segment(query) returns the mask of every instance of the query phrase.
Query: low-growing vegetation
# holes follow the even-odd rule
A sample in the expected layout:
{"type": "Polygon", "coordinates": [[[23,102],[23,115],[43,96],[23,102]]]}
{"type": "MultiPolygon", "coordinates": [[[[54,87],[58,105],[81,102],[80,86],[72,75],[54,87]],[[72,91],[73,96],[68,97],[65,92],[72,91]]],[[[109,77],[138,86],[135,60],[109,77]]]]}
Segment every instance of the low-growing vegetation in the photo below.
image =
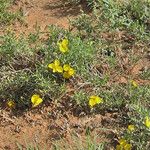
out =
{"type": "MultiPolygon", "coordinates": [[[[146,0],[130,0],[126,1],[116,0],[86,0],[87,6],[91,8],[89,14],[82,13],[77,19],[70,22],[72,32],[52,25],[48,26],[48,34],[46,40],[39,37],[44,33],[39,31],[36,33],[31,33],[28,37],[21,35],[19,37],[8,29],[2,37],[1,35],[0,56],[0,104],[1,108],[7,107],[14,111],[28,111],[32,109],[42,109],[47,104],[54,102],[60,105],[67,102],[71,106],[68,110],[77,110],[79,107],[85,115],[90,115],[105,114],[105,112],[117,112],[117,124],[111,124],[111,129],[114,130],[115,138],[110,141],[97,143],[97,142],[89,139],[93,136],[89,126],[88,130],[88,135],[86,139],[83,143],[77,144],[78,140],[74,139],[71,146],[65,142],[59,142],[53,144],[53,149],[76,149],[103,150],[112,148],[119,150],[148,150],[150,147],[150,88],[149,79],[150,72],[149,59],[150,47],[149,43],[150,37],[150,1],[146,0]]],[[[2,23],[13,20],[12,14],[7,14],[6,6],[0,5],[1,17],[0,19],[2,23]]],[[[69,3],[74,4],[84,3],[82,1],[68,0],[69,3]]],[[[78,112],[77,116],[81,116],[78,112]]],[[[108,129],[106,124],[105,128],[108,129]]],[[[34,149],[32,147],[28,149],[34,149]]],[[[21,150],[22,148],[18,145],[21,150]]]]}
{"type": "Polygon", "coordinates": [[[17,20],[21,20],[22,12],[21,11],[17,11],[12,13],[9,9],[11,5],[12,3],[13,5],[14,0],[0,0],[0,26],[5,26],[7,23],[7,25],[12,23],[13,21],[19,19],[17,20]]]}

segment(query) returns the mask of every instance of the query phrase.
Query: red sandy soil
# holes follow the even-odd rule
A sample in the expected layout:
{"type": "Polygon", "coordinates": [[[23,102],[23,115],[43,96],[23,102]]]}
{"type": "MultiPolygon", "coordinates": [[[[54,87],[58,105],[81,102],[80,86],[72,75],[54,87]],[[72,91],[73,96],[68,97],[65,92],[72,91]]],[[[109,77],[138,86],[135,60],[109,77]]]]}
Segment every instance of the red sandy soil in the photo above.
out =
{"type": "Polygon", "coordinates": [[[15,0],[14,4],[11,8],[10,10],[15,12],[20,10],[23,14],[23,21],[25,23],[19,23],[18,21],[14,22],[11,26],[13,30],[17,33],[22,33],[24,32],[28,34],[29,33],[35,30],[35,27],[40,27],[40,32],[45,31],[45,27],[46,29],[48,25],[56,25],[66,29],[70,28],[69,27],[69,20],[72,19],[73,19],[79,15],[81,11],[81,9],[85,11],[88,11],[85,6],[85,4],[79,5],[73,5],[66,3],[66,0],[15,0]]]}
{"type": "Polygon", "coordinates": [[[21,114],[19,111],[19,113],[15,115],[11,113],[11,111],[2,110],[0,113],[0,150],[13,150],[17,149],[17,143],[18,143],[24,148],[25,148],[30,145],[30,144],[35,146],[37,145],[42,149],[44,149],[49,150],[56,141],[58,142],[64,138],[65,142],[69,144],[73,142],[74,137],[70,136],[74,133],[77,136],[79,140],[84,140],[85,136],[86,130],[89,127],[92,132],[92,134],[96,133],[96,136],[100,134],[99,141],[108,141],[105,136],[113,138],[113,139],[116,138],[116,133],[115,127],[112,131],[111,127],[112,128],[110,124],[118,124],[117,119],[116,120],[117,113],[107,113],[103,116],[99,114],[91,116],[81,114],[83,115],[81,116],[77,116],[70,111],[64,111],[63,114],[58,111],[60,109],[61,111],[61,108],[57,108],[55,109],[50,103],[50,106],[43,107],[38,110],[36,109],[31,111],[25,112],[21,114]],[[107,130],[101,129],[106,127],[107,125],[107,130]]]}

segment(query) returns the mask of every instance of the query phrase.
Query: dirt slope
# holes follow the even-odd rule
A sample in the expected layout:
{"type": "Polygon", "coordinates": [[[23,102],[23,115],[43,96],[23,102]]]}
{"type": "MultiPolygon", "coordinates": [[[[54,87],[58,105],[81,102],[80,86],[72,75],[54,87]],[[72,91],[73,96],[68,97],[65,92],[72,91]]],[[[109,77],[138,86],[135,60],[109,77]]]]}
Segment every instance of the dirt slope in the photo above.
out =
{"type": "Polygon", "coordinates": [[[78,116],[73,115],[72,112],[66,111],[63,115],[55,110],[52,105],[48,107],[47,107],[37,110],[37,109],[20,114],[12,115],[11,111],[2,110],[0,113],[1,113],[0,118],[0,150],[14,150],[18,149],[17,144],[17,143],[24,148],[31,145],[33,146],[37,146],[38,145],[41,149],[50,150],[52,146],[53,143],[58,142],[63,139],[67,142],[72,144],[74,137],[70,136],[74,133],[75,133],[80,141],[84,140],[86,131],[86,129],[90,127],[93,134],[96,132],[97,134],[101,135],[99,141],[108,141],[108,139],[105,139],[106,134],[108,136],[115,137],[115,128],[113,131],[111,126],[112,122],[118,124],[115,120],[117,115],[116,113],[112,113],[112,114],[107,113],[103,116],[98,114],[99,115],[76,117],[78,116]],[[104,131],[104,129],[100,130],[101,128],[106,127],[107,125],[107,131],[104,131]]]}
{"type": "Polygon", "coordinates": [[[57,25],[64,28],[69,28],[69,20],[74,18],[79,15],[81,8],[84,9],[85,9],[85,5],[71,5],[67,3],[66,4],[66,0],[15,0],[14,4],[11,8],[11,11],[21,11],[23,15],[23,24],[17,21],[11,25],[12,28],[17,34],[22,32],[29,33],[35,30],[35,27],[40,27],[41,31],[45,30],[46,27],[51,24],[57,25]]]}

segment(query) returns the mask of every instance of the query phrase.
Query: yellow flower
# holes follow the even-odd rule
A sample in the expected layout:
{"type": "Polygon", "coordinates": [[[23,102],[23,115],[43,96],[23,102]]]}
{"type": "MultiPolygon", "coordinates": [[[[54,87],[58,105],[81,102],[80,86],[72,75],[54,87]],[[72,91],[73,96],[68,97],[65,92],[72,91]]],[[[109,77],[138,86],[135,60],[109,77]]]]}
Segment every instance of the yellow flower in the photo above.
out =
{"type": "Polygon", "coordinates": [[[31,99],[32,105],[32,107],[36,107],[37,106],[44,101],[42,100],[44,99],[40,98],[41,97],[37,94],[33,94],[35,95],[32,95],[31,99]]]}
{"type": "Polygon", "coordinates": [[[123,148],[126,144],[127,143],[125,139],[120,139],[119,142],[119,144],[123,146],[123,148]]]}
{"type": "Polygon", "coordinates": [[[117,145],[116,148],[116,150],[123,150],[123,146],[121,145],[117,145]]]}
{"type": "Polygon", "coordinates": [[[90,97],[89,102],[89,106],[92,107],[96,105],[97,104],[99,104],[103,102],[102,98],[101,98],[97,96],[93,96],[95,95],[91,96],[90,97]]]}
{"type": "Polygon", "coordinates": [[[75,74],[75,70],[71,67],[70,66],[69,64],[65,64],[63,67],[64,72],[63,75],[64,78],[68,79],[74,75],[75,74]]]}
{"type": "Polygon", "coordinates": [[[63,53],[67,52],[69,50],[68,46],[69,42],[68,39],[64,39],[60,42],[58,42],[59,50],[63,53]]]}
{"type": "Polygon", "coordinates": [[[64,71],[67,71],[71,69],[69,68],[71,68],[69,64],[65,64],[63,67],[64,71]]]}
{"type": "Polygon", "coordinates": [[[55,61],[54,59],[54,62],[48,65],[48,68],[52,69],[54,73],[57,72],[61,73],[62,71],[63,73],[63,69],[61,65],[60,67],[60,61],[56,59],[55,61]]]}
{"type": "Polygon", "coordinates": [[[15,108],[15,102],[13,100],[9,100],[8,102],[7,100],[7,106],[10,108],[15,108]]]}
{"type": "Polygon", "coordinates": [[[119,145],[116,146],[116,150],[131,150],[131,146],[132,147],[130,143],[129,145],[125,139],[120,139],[119,141],[119,145]]]}
{"type": "Polygon", "coordinates": [[[135,130],[135,126],[133,125],[128,125],[128,131],[133,132],[135,130]]]}
{"type": "Polygon", "coordinates": [[[137,82],[133,80],[130,81],[133,87],[137,88],[138,86],[137,82]]]}
{"type": "Polygon", "coordinates": [[[131,150],[132,147],[131,144],[126,143],[125,147],[124,145],[124,150],[131,150]]]}
{"type": "Polygon", "coordinates": [[[144,123],[147,128],[150,128],[150,119],[147,115],[145,118],[145,122],[144,123]]]}

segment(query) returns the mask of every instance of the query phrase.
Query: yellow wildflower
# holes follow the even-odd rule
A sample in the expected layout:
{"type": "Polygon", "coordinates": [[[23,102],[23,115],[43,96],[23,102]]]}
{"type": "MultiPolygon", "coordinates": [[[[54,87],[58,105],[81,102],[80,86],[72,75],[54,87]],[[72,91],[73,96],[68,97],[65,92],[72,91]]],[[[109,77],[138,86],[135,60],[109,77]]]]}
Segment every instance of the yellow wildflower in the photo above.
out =
{"type": "Polygon", "coordinates": [[[54,73],[57,72],[61,73],[62,71],[63,73],[63,69],[61,65],[60,67],[60,61],[56,59],[55,61],[54,59],[54,62],[48,65],[48,68],[52,69],[54,73]]]}
{"type": "Polygon", "coordinates": [[[64,39],[60,42],[58,42],[59,50],[63,53],[67,52],[69,50],[68,46],[69,42],[68,39],[64,38],[66,39],[64,39]]]}
{"type": "Polygon", "coordinates": [[[33,94],[35,95],[32,95],[31,99],[32,105],[32,107],[36,107],[37,106],[44,101],[42,100],[44,99],[40,98],[41,97],[37,94],[33,94]]]}
{"type": "Polygon", "coordinates": [[[124,139],[120,139],[119,142],[119,144],[123,146],[123,148],[126,144],[128,142],[124,139]]]}
{"type": "Polygon", "coordinates": [[[138,86],[137,82],[133,80],[130,81],[133,87],[137,88],[138,86]]]}
{"type": "Polygon", "coordinates": [[[128,125],[128,131],[133,132],[135,130],[135,126],[133,125],[128,125]]]}
{"type": "Polygon", "coordinates": [[[119,145],[117,145],[116,148],[116,150],[123,150],[123,146],[119,145]]]}
{"type": "Polygon", "coordinates": [[[9,100],[8,102],[7,100],[7,106],[10,108],[15,108],[15,102],[13,100],[9,100]]]}
{"type": "Polygon", "coordinates": [[[63,67],[64,72],[63,75],[64,78],[68,79],[74,75],[75,74],[75,70],[71,67],[70,66],[69,64],[65,64],[63,67]]]}
{"type": "Polygon", "coordinates": [[[145,122],[144,123],[147,128],[150,128],[150,119],[147,115],[145,118],[145,122]]]}
{"type": "Polygon", "coordinates": [[[128,143],[124,146],[124,150],[131,150],[132,147],[130,143],[129,145],[128,143]]]}
{"type": "Polygon", "coordinates": [[[129,145],[125,139],[120,139],[119,141],[119,145],[116,146],[116,150],[131,150],[131,146],[132,147],[130,143],[129,145]]]}
{"type": "Polygon", "coordinates": [[[97,96],[93,96],[95,95],[91,96],[90,97],[89,102],[89,106],[92,107],[96,105],[97,104],[99,104],[103,102],[102,98],[101,98],[97,96]]]}

